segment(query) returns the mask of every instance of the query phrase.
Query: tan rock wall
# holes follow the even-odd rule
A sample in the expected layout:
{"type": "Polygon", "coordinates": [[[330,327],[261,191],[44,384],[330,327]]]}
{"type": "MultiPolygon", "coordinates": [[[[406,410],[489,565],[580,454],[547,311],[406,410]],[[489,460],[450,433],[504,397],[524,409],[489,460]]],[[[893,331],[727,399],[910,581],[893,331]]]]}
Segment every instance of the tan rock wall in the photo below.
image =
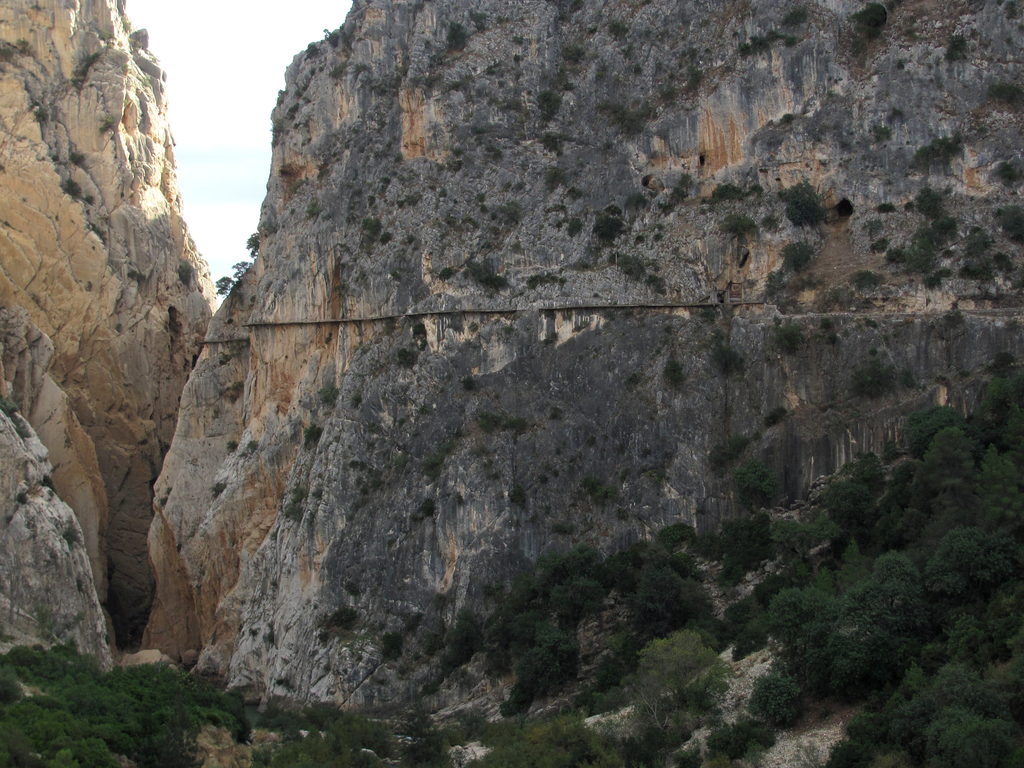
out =
{"type": "Polygon", "coordinates": [[[67,4],[58,0],[11,0],[0,7],[0,272],[0,305],[24,308],[31,322],[54,342],[47,377],[19,391],[23,409],[49,448],[55,465],[54,485],[81,518],[101,594],[117,620],[120,640],[136,642],[152,591],[145,545],[154,483],[173,432],[179,396],[209,319],[213,294],[207,270],[184,226],[174,173],[173,142],[168,126],[162,71],[113,0],[67,4]]]}

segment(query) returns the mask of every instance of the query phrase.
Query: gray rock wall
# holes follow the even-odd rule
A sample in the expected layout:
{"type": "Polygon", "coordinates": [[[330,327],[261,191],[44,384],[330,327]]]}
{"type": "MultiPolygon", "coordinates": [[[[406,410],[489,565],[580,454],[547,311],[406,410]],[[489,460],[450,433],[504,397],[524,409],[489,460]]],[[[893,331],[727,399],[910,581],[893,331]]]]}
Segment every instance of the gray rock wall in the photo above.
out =
{"type": "Polygon", "coordinates": [[[490,594],[547,550],[587,542],[609,552],[680,520],[706,530],[742,512],[729,471],[716,475],[708,456],[731,435],[751,438],[742,458],[760,458],[781,477],[780,501],[799,498],[813,482],[858,454],[898,442],[906,413],[938,401],[968,407],[997,353],[1020,354],[1018,246],[995,226],[993,212],[1019,198],[1020,187],[996,181],[997,163],[1020,162],[1021,115],[986,98],[989,83],[1020,75],[1005,41],[1021,42],[1021,28],[993,6],[903,3],[877,41],[861,44],[849,18],[857,3],[811,4],[805,21],[786,27],[787,3],[404,1],[357,2],[345,26],[295,58],[274,114],[275,148],[256,264],[221,309],[186,391],[175,438],[157,488],[157,516],[149,535],[158,591],[146,641],[256,695],[377,707],[409,700],[433,676],[436,641],[461,606],[486,610],[490,594]],[[926,219],[906,204],[926,185],[943,190],[958,227],[927,276],[887,263],[880,238],[905,246],[926,219]],[[826,223],[810,228],[791,225],[777,192],[808,180],[830,211],[826,223]],[[982,280],[962,273],[971,226],[989,233],[988,257],[1001,266],[982,280]],[[854,396],[852,377],[876,357],[893,382],[876,398],[854,396]],[[795,240],[812,243],[817,257],[797,276],[783,268],[781,250],[795,240]],[[917,149],[956,132],[963,142],[946,161],[920,164],[917,149]],[[800,326],[803,342],[790,354],[774,340],[782,323],[800,326]],[[385,632],[403,633],[403,656],[385,664],[380,643],[385,632]],[[942,52],[952,33],[969,39],[967,58],[948,63],[942,52]],[[729,215],[750,217],[757,230],[738,238],[724,226],[729,215]],[[742,199],[719,202],[713,191],[728,182],[746,191],[742,199]],[[329,621],[344,606],[359,617],[347,630],[329,621]],[[770,428],[764,418],[781,405],[788,415],[770,428]]]}

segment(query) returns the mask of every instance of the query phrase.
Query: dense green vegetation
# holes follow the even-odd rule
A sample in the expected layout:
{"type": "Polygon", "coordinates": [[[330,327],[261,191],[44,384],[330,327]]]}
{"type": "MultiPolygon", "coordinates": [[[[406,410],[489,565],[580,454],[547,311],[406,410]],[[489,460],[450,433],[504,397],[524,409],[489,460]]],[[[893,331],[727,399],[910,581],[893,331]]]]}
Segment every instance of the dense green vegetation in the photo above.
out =
{"type": "MultiPolygon", "coordinates": [[[[493,672],[516,672],[516,685],[505,707],[506,715],[522,711],[536,698],[575,689],[576,710],[588,715],[634,704],[632,735],[615,738],[587,733],[571,718],[519,728],[519,748],[555,754],[546,764],[561,766],[617,764],[654,765],[684,742],[695,727],[712,726],[705,753],[676,753],[677,765],[725,764],[773,744],[773,729],[793,725],[816,702],[847,702],[858,708],[848,740],[834,750],[828,768],[892,766],[989,766],[1003,768],[1021,765],[1024,712],[1024,493],[1024,376],[991,379],[975,412],[967,418],[948,406],[913,413],[906,425],[904,451],[889,450],[886,464],[870,453],[847,465],[820,494],[802,521],[774,520],[764,512],[726,523],[718,535],[697,536],[683,525],[666,528],[655,539],[606,558],[586,547],[543,558],[534,573],[519,577],[488,619],[462,625],[459,659],[472,656],[465,638],[487,653],[493,672]],[[748,707],[753,718],[725,727],[718,722],[713,699],[722,679],[715,652],[732,644],[736,659],[770,642],[778,642],[776,668],[756,684],[748,707]],[[589,616],[612,630],[595,672],[581,682],[578,637],[589,616]],[[753,570],[761,574],[752,595],[732,602],[721,619],[712,613],[707,588],[713,579],[726,591],[753,570]]],[[[748,462],[733,473],[739,489],[769,497],[777,480],[758,462],[748,462]]],[[[512,747],[492,753],[486,765],[526,765],[524,754],[512,747]]]]}
{"type": "MultiPolygon", "coordinates": [[[[386,765],[383,761],[399,756],[392,729],[383,723],[371,721],[362,715],[341,711],[334,707],[319,705],[296,711],[270,709],[258,718],[257,727],[281,733],[282,741],[279,747],[254,750],[253,765],[271,768],[367,768],[386,765]]],[[[417,753],[424,748],[422,726],[410,722],[405,730],[411,735],[408,741],[407,753],[417,753]]],[[[443,746],[436,742],[441,737],[435,730],[429,728],[434,754],[443,746]]],[[[402,764],[408,765],[422,764],[409,759],[402,764]]],[[[433,764],[425,760],[424,765],[433,764]]]]}
{"type": "MultiPolygon", "coordinates": [[[[101,672],[91,658],[80,655],[66,646],[49,650],[17,648],[0,658],[0,765],[4,768],[120,768],[122,756],[141,768],[193,768],[200,763],[195,738],[200,728],[207,724],[227,729],[240,744],[247,741],[251,732],[241,699],[167,665],[147,665],[101,672]]],[[[256,726],[279,733],[279,744],[253,749],[253,765],[274,768],[358,768],[398,763],[409,766],[439,765],[446,748],[443,735],[434,728],[423,713],[413,713],[403,721],[388,724],[326,706],[314,706],[298,712],[271,708],[258,715],[256,726]],[[401,747],[394,735],[396,730],[402,733],[401,747]]]]}
{"type": "MultiPolygon", "coordinates": [[[[532,721],[520,716],[489,724],[472,714],[441,732],[421,710],[385,723],[326,707],[263,713],[257,725],[281,732],[281,745],[254,751],[255,766],[445,766],[448,746],[478,739],[492,748],[481,768],[607,766],[724,766],[770,747],[778,729],[806,722],[825,707],[852,706],[856,711],[847,740],[834,749],[827,767],[1018,768],[1024,763],[1024,472],[1024,375],[1011,376],[1013,361],[1002,358],[992,368],[1008,376],[990,379],[969,417],[950,407],[930,407],[907,418],[903,446],[887,449],[885,462],[869,453],[846,465],[811,501],[799,520],[775,518],[763,511],[724,524],[718,533],[699,535],[685,525],[669,526],[652,539],[607,556],[585,546],[543,556],[535,568],[492,596],[493,609],[484,617],[463,610],[449,627],[438,659],[441,676],[451,676],[473,658],[495,675],[515,675],[503,714],[520,715],[541,697],[561,701],[559,716],[532,721]],[[747,716],[725,725],[716,706],[729,672],[718,654],[730,646],[736,659],[772,643],[775,667],[754,685],[747,716]],[[582,724],[586,715],[613,712],[632,704],[625,727],[598,732],[582,724]],[[679,749],[699,727],[710,731],[703,749],[679,749]],[[711,586],[730,602],[723,616],[712,609],[711,586]],[[732,589],[742,581],[749,585],[741,599],[732,589]]],[[[192,766],[196,755],[191,736],[204,723],[222,725],[243,739],[249,730],[239,701],[169,667],[140,667],[104,673],[66,647],[49,651],[18,649],[0,658],[0,766],[116,766],[120,754],[143,766],[192,766]]],[[[732,468],[738,494],[754,508],[771,500],[779,479],[754,459],[732,468]]],[[[741,438],[721,462],[723,473],[748,446],[741,438]]],[[[391,633],[392,657],[401,653],[402,635],[391,633]]]]}
{"type": "Polygon", "coordinates": [[[200,725],[208,723],[228,728],[240,740],[248,735],[241,699],[220,692],[198,679],[166,666],[143,666],[100,672],[92,658],[81,656],[67,646],[49,650],[17,648],[0,658],[0,766],[118,768],[117,755],[127,756],[142,768],[174,768],[193,765],[195,757],[193,735],[200,725]],[[18,683],[41,691],[38,695],[24,696],[18,683]]]}

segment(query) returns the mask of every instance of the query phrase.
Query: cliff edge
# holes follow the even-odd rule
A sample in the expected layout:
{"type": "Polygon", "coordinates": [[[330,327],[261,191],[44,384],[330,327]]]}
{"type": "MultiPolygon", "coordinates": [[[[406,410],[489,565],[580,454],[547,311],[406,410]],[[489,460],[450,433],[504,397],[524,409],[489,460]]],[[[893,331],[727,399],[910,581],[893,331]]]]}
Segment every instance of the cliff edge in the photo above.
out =
{"type": "Polygon", "coordinates": [[[0,306],[25,312],[30,325],[53,342],[44,375],[10,380],[10,396],[49,451],[53,487],[79,518],[98,594],[112,616],[119,644],[136,644],[148,611],[152,587],[144,543],[151,514],[152,487],[173,432],[181,389],[190,371],[211,314],[213,292],[207,272],[182,220],[164,89],[164,73],[147,49],[145,32],[132,32],[121,1],[77,2],[11,0],[0,8],[0,263],[0,306]]]}

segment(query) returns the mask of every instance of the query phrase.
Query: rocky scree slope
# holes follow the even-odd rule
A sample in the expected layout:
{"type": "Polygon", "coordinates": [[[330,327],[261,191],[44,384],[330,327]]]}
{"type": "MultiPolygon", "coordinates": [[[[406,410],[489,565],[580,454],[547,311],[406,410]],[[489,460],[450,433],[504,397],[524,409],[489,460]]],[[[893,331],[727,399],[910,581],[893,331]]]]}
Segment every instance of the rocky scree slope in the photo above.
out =
{"type": "Polygon", "coordinates": [[[153,588],[145,549],[153,485],[173,432],[179,397],[210,317],[213,292],[206,270],[184,225],[174,171],[173,143],[167,121],[163,71],[147,49],[145,32],[132,33],[121,1],[76,2],[11,0],[0,7],[0,306],[24,309],[30,324],[54,343],[42,375],[10,380],[10,395],[49,451],[54,487],[80,520],[97,590],[111,615],[121,644],[137,644],[153,588]]]}
{"type": "MultiPolygon", "coordinates": [[[[345,25],[295,58],[274,114],[274,154],[256,261],[217,314],[185,392],[175,437],[160,478],[150,544],[158,591],[144,641],[258,696],[376,707],[412,699],[436,676],[436,649],[459,609],[487,610],[495,593],[542,552],[586,541],[608,552],[678,521],[704,530],[745,510],[729,471],[738,462],[756,458],[781,479],[769,501],[793,498],[852,457],[900,441],[905,413],[936,402],[969,408],[978,395],[970,373],[1021,354],[1019,212],[1022,113],[1012,83],[1020,80],[1021,23],[1005,4],[911,2],[869,8],[853,2],[547,1],[482,2],[356,2],[345,25]]],[[[443,684],[430,705],[448,706],[465,694],[443,684]]]]}

